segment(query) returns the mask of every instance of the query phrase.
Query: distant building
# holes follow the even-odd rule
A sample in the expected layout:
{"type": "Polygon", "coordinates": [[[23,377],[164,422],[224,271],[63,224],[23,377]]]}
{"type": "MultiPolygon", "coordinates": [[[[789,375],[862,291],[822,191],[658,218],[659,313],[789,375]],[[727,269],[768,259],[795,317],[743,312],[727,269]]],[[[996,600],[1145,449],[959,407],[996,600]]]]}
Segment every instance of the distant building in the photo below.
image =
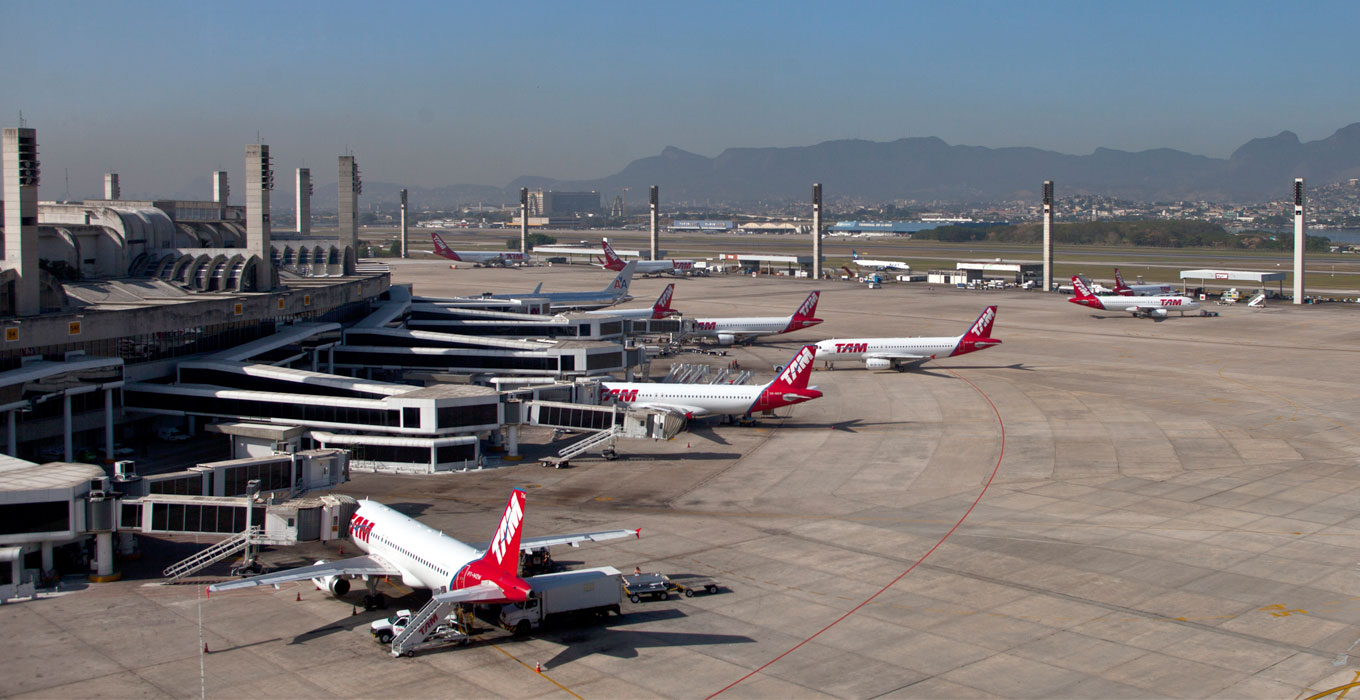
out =
{"type": "Polygon", "coordinates": [[[601,201],[599,191],[581,192],[561,192],[539,189],[531,189],[528,193],[528,212],[531,217],[554,217],[584,215],[595,215],[601,212],[601,201]]]}
{"type": "Polygon", "coordinates": [[[708,233],[727,232],[733,230],[733,222],[729,220],[673,220],[668,229],[673,232],[703,232],[708,233]]]}

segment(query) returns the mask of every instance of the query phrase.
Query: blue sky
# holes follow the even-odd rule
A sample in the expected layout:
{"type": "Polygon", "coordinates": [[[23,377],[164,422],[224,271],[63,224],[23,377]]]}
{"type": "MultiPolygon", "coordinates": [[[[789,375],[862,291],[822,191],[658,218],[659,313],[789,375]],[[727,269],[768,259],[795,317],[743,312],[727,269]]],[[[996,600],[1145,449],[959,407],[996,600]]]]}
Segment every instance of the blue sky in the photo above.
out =
{"type": "Polygon", "coordinates": [[[352,148],[367,179],[421,186],[467,183],[502,185],[521,174],[584,179],[606,175],[670,145],[712,157],[728,147],[808,145],[831,139],[937,136],[953,144],[1038,147],[1082,155],[1100,146],[1130,150],[1166,147],[1222,158],[1248,139],[1291,129],[1308,141],[1360,120],[1360,91],[1354,90],[1360,3],[1172,2],[629,2],[409,3],[341,2],[0,2],[0,26],[9,27],[0,48],[0,124],[17,125],[19,110],[39,133],[46,199],[62,196],[62,171],[70,171],[72,197],[96,195],[107,170],[120,172],[125,193],[168,194],[218,168],[240,173],[245,143],[270,143],[284,189],[291,192],[291,169],[309,165],[319,186],[334,181],[335,157],[352,148]]]}

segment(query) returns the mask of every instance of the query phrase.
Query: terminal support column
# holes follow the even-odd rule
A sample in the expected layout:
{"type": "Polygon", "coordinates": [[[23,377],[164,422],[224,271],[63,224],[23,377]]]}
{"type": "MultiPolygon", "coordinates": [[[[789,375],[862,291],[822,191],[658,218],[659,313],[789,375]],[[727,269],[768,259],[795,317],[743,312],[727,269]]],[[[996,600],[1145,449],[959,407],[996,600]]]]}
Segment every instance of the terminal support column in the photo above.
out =
{"type": "Polygon", "coordinates": [[[74,461],[73,444],[72,406],[70,392],[63,392],[63,429],[64,451],[64,461],[70,462],[74,461]]]}
{"type": "Polygon", "coordinates": [[[106,388],[104,391],[104,417],[106,461],[111,464],[115,459],[114,449],[114,436],[113,415],[114,411],[113,392],[113,388],[106,388]]]}
{"type": "Polygon", "coordinates": [[[507,458],[519,459],[518,442],[518,424],[510,424],[506,426],[506,441],[507,458]]]}
{"type": "Polygon", "coordinates": [[[13,456],[17,456],[16,409],[13,409],[7,412],[7,421],[8,455],[13,456]]]}
{"type": "Polygon", "coordinates": [[[106,577],[113,574],[113,559],[112,532],[105,531],[96,533],[95,537],[96,543],[96,575],[100,577],[106,577]]]}

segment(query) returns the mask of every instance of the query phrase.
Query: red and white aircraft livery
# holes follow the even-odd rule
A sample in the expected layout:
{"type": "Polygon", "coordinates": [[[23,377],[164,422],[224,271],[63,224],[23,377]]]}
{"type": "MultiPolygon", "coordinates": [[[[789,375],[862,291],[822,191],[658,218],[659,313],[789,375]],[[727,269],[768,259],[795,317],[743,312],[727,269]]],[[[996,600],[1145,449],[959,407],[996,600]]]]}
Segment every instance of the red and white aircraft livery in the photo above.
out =
{"type": "Polygon", "coordinates": [[[757,337],[787,333],[821,324],[823,320],[814,317],[819,299],[820,291],[812,291],[805,300],[791,316],[765,317],[696,318],[696,328],[700,334],[717,338],[719,345],[730,345],[735,342],[753,342],[757,337]]]}
{"type": "Polygon", "coordinates": [[[1122,296],[1145,296],[1174,295],[1175,291],[1171,285],[1159,284],[1140,284],[1131,286],[1124,283],[1118,268],[1114,268],[1115,282],[1115,293],[1122,296]]]}
{"type": "Polygon", "coordinates": [[[208,593],[311,579],[317,587],[338,597],[348,593],[352,576],[366,580],[369,592],[364,599],[365,608],[379,607],[383,601],[375,586],[382,577],[398,578],[404,586],[429,589],[440,602],[516,602],[525,600],[531,585],[518,575],[520,550],[589,541],[600,541],[640,535],[640,530],[619,530],[547,537],[521,538],[526,492],[516,488],[511,494],[492,541],[485,545],[470,546],[378,502],[363,499],[351,520],[349,535],[365,556],[317,564],[209,586],[208,593]]]}
{"type": "Polygon", "coordinates": [[[1069,302],[1093,309],[1132,313],[1136,317],[1145,317],[1158,319],[1166,317],[1170,311],[1179,311],[1183,317],[1185,311],[1199,309],[1199,304],[1189,297],[1177,296],[1153,296],[1147,297],[1125,296],[1095,296],[1080,276],[1073,276],[1073,286],[1076,296],[1068,299],[1069,302]]]}
{"type": "MultiPolygon", "coordinates": [[[[642,274],[656,274],[661,273],[684,276],[695,271],[695,260],[673,260],[652,261],[646,260],[637,260],[636,272],[642,274]]],[[[605,258],[601,264],[603,268],[615,271],[622,270],[627,263],[617,255],[607,239],[603,239],[602,244],[605,258]]]]}
{"type": "Polygon", "coordinates": [[[508,251],[456,251],[449,248],[440,235],[435,232],[431,232],[434,248],[433,254],[443,257],[452,261],[473,264],[479,266],[505,266],[511,263],[521,263],[529,261],[529,256],[523,253],[508,251]]]}
{"type": "Polygon", "coordinates": [[[760,387],[716,384],[639,383],[603,382],[603,389],[610,398],[633,407],[660,409],[689,418],[711,415],[748,415],[755,411],[766,411],[805,402],[821,397],[823,393],[808,385],[816,352],[816,345],[804,345],[770,383],[760,387]]]}
{"type": "Polygon", "coordinates": [[[680,312],[671,308],[670,303],[673,295],[675,284],[670,282],[664,289],[652,307],[646,308],[629,308],[586,311],[587,314],[606,315],[634,319],[661,319],[674,315],[678,315],[680,312]]]}
{"type": "Polygon", "coordinates": [[[992,338],[991,334],[997,311],[997,306],[988,306],[968,330],[962,336],[840,339],[823,340],[817,344],[819,357],[830,363],[840,360],[862,360],[867,369],[876,370],[913,368],[933,359],[956,356],[982,350],[1001,344],[1001,340],[992,338]]]}

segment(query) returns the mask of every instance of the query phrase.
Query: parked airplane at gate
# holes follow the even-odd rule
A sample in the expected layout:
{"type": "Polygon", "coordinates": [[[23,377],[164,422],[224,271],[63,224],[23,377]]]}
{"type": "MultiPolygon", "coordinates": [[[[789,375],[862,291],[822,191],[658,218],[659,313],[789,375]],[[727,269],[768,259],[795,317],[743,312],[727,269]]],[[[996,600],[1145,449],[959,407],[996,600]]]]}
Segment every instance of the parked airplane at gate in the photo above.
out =
{"type": "Polygon", "coordinates": [[[469,263],[478,266],[506,266],[512,263],[528,262],[529,256],[517,251],[503,251],[499,252],[485,251],[455,251],[449,247],[438,233],[431,232],[434,249],[434,254],[456,262],[469,263]]]}
{"type": "Polygon", "coordinates": [[[636,261],[630,261],[608,286],[601,290],[593,292],[558,292],[546,293],[541,291],[542,282],[530,293],[498,294],[484,294],[481,298],[508,299],[538,298],[548,300],[552,311],[571,310],[584,310],[599,309],[627,301],[633,298],[628,292],[635,269],[636,261]]]}
{"type": "Polygon", "coordinates": [[[719,345],[730,345],[736,342],[753,342],[757,337],[787,333],[821,324],[822,320],[814,317],[819,299],[820,291],[812,291],[805,300],[791,316],[771,317],[696,318],[696,329],[707,336],[716,337],[719,345]]]}
{"type": "Polygon", "coordinates": [[[1114,293],[1123,296],[1144,296],[1175,295],[1175,290],[1171,285],[1159,284],[1147,284],[1129,285],[1125,284],[1118,268],[1114,268],[1115,282],[1114,293]]]}
{"type": "MultiPolygon", "coordinates": [[[[673,259],[652,261],[648,260],[637,260],[637,272],[643,274],[656,274],[661,273],[684,276],[695,271],[695,260],[679,260],[673,259]]],[[[602,243],[605,258],[602,267],[615,271],[622,270],[627,263],[617,255],[607,240],[603,238],[602,243]]]]}
{"type": "Polygon", "coordinates": [[[484,546],[470,546],[380,503],[364,499],[350,521],[349,536],[365,555],[210,585],[209,593],[311,579],[317,588],[339,598],[350,591],[350,578],[362,578],[369,589],[363,600],[366,609],[384,606],[382,595],[375,590],[380,577],[398,578],[404,586],[431,590],[441,602],[502,603],[524,601],[531,585],[519,576],[519,554],[520,550],[591,541],[595,542],[640,535],[640,530],[617,530],[547,537],[521,538],[526,492],[516,488],[511,494],[493,539],[484,546]]]}
{"type": "Polygon", "coordinates": [[[756,411],[767,411],[808,401],[821,397],[822,393],[808,383],[817,349],[816,345],[804,345],[770,383],[757,387],[741,385],[657,383],[629,383],[605,382],[601,386],[609,397],[632,407],[661,409],[688,418],[710,415],[749,415],[756,411]]]}
{"type": "Polygon", "coordinates": [[[1068,299],[1069,302],[1098,310],[1118,311],[1131,313],[1136,317],[1145,317],[1158,319],[1165,318],[1170,311],[1179,311],[1183,317],[1185,311],[1200,309],[1199,304],[1190,298],[1181,296],[1159,296],[1145,297],[1123,296],[1095,296],[1081,277],[1075,275],[1072,279],[1076,296],[1068,299]]]}
{"type": "Polygon", "coordinates": [[[908,271],[911,269],[908,263],[901,261],[864,259],[860,257],[856,251],[852,250],[852,256],[854,263],[858,266],[871,268],[877,270],[899,270],[908,271]]]}
{"type": "Polygon", "coordinates": [[[997,312],[997,306],[988,306],[970,328],[960,336],[940,337],[863,338],[855,339],[828,339],[818,343],[818,355],[830,364],[838,360],[862,360],[867,368],[873,370],[896,369],[903,370],[913,368],[933,359],[956,356],[982,350],[1001,344],[1001,340],[992,338],[991,333],[997,312]]]}
{"type": "Polygon", "coordinates": [[[680,312],[671,308],[670,304],[676,284],[670,283],[665,287],[652,307],[644,308],[607,309],[584,312],[590,314],[606,315],[634,319],[662,319],[672,315],[676,315],[680,312]]]}

